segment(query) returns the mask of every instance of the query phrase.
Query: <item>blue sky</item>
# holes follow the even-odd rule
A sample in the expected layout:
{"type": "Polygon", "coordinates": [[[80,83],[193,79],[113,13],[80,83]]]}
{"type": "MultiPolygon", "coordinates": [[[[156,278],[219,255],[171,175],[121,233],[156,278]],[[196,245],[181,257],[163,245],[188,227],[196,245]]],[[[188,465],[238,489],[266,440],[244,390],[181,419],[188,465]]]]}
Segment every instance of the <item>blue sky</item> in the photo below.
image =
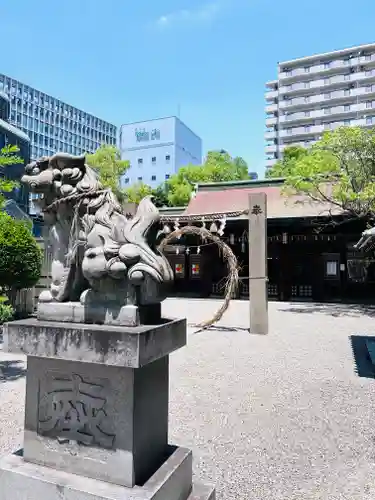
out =
{"type": "Polygon", "coordinates": [[[264,83],[275,78],[278,61],[375,41],[375,0],[314,0],[310,2],[299,0],[90,0],[0,0],[2,46],[0,71],[118,125],[129,122],[177,114],[179,106],[181,119],[203,138],[204,152],[210,149],[226,149],[233,155],[244,156],[252,171],[264,172],[264,83]]]}

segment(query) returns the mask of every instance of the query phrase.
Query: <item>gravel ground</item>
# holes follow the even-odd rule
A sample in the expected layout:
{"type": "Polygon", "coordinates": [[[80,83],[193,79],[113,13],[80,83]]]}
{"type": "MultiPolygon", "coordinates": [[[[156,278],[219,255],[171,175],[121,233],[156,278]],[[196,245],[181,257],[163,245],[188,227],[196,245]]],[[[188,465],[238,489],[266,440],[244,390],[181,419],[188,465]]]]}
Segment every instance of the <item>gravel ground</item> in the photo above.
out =
{"type": "MultiPolygon", "coordinates": [[[[270,333],[267,337],[248,333],[248,302],[233,301],[219,328],[202,331],[190,325],[188,345],[171,356],[170,442],[193,448],[195,474],[204,481],[216,483],[219,500],[305,500],[328,499],[367,500],[375,498],[375,435],[371,423],[375,414],[375,383],[372,370],[363,354],[361,336],[371,336],[375,329],[375,310],[355,306],[269,303],[270,333]]],[[[0,351],[0,364],[3,368],[4,380],[0,384],[0,454],[13,450],[22,445],[23,408],[24,396],[23,358],[0,351]],[[20,364],[4,364],[21,360],[20,364]]],[[[164,303],[164,314],[171,317],[186,316],[191,325],[209,317],[219,305],[218,301],[170,299],[164,303]]]]}

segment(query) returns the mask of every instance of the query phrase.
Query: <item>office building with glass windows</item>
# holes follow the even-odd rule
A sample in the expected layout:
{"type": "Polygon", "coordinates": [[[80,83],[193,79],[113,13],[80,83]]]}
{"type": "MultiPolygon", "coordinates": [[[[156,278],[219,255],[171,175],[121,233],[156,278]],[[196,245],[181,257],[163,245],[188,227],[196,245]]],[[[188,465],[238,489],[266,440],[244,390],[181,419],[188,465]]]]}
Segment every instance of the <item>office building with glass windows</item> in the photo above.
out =
{"type": "Polygon", "coordinates": [[[278,64],[278,79],[266,83],[266,127],[265,138],[266,168],[271,166],[281,158],[285,148],[292,145],[310,146],[320,139],[322,132],[344,126],[375,127],[375,44],[368,44],[282,62],[278,64]]]}
{"type": "Polygon", "coordinates": [[[116,126],[98,118],[45,93],[0,73],[0,92],[2,91],[10,98],[10,124],[19,128],[29,136],[31,144],[31,158],[35,159],[42,156],[49,156],[58,151],[78,155],[88,152],[93,153],[103,143],[116,145],[116,126]]]}
{"type": "Polygon", "coordinates": [[[202,140],[176,116],[162,118],[122,125],[120,129],[119,146],[122,159],[130,161],[130,167],[121,180],[121,186],[126,187],[131,184],[142,182],[153,187],[164,182],[181,167],[190,164],[200,165],[202,161],[202,140]]]}
{"type": "MultiPolygon", "coordinates": [[[[30,139],[23,131],[9,123],[10,113],[10,99],[6,94],[0,91],[0,149],[10,145],[16,146],[20,149],[18,155],[22,158],[23,162],[0,167],[0,177],[15,181],[19,181],[24,171],[25,166],[30,160],[30,139]]],[[[28,204],[29,196],[27,188],[23,185],[19,185],[10,192],[5,192],[1,194],[6,198],[5,209],[9,214],[16,218],[23,218],[28,212],[28,204]]]]}

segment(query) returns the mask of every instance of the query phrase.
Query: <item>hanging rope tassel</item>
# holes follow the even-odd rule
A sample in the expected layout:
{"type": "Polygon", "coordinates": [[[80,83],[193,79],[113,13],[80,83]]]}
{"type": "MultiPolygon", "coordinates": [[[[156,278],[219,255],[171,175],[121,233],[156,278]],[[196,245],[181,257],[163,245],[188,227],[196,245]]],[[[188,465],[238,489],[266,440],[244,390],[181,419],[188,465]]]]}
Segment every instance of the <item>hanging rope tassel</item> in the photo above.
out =
{"type": "Polygon", "coordinates": [[[183,235],[188,234],[198,235],[203,241],[209,240],[216,244],[223,257],[224,262],[226,262],[228,267],[228,275],[226,280],[224,302],[215,314],[210,320],[207,320],[196,326],[203,328],[207,328],[220,320],[228,308],[231,300],[238,288],[239,278],[238,270],[239,270],[237,259],[230,247],[217,236],[213,234],[204,227],[189,226],[185,226],[174,231],[166,236],[161,242],[158,249],[161,251],[173,240],[178,239],[183,235]]]}

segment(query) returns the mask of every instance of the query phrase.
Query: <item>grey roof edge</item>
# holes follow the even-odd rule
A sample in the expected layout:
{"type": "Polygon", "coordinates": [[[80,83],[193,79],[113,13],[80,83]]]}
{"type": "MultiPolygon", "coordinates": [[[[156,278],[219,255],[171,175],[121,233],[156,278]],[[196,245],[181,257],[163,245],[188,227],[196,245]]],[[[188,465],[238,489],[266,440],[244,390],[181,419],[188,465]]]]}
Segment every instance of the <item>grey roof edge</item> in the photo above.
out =
{"type": "Polygon", "coordinates": [[[323,52],[289,60],[287,61],[282,61],[278,62],[278,66],[283,66],[292,65],[315,60],[324,57],[324,58],[335,57],[342,55],[345,55],[354,51],[375,50],[375,43],[368,43],[370,44],[365,44],[348,47],[342,49],[338,49],[331,51],[323,52]]]}
{"type": "Polygon", "coordinates": [[[196,183],[198,193],[201,190],[205,191],[205,188],[211,188],[216,187],[220,189],[227,187],[235,188],[236,187],[254,187],[258,186],[263,187],[269,187],[281,185],[285,182],[285,178],[270,178],[268,179],[258,179],[252,180],[252,179],[229,181],[216,182],[204,183],[196,183]]]}

